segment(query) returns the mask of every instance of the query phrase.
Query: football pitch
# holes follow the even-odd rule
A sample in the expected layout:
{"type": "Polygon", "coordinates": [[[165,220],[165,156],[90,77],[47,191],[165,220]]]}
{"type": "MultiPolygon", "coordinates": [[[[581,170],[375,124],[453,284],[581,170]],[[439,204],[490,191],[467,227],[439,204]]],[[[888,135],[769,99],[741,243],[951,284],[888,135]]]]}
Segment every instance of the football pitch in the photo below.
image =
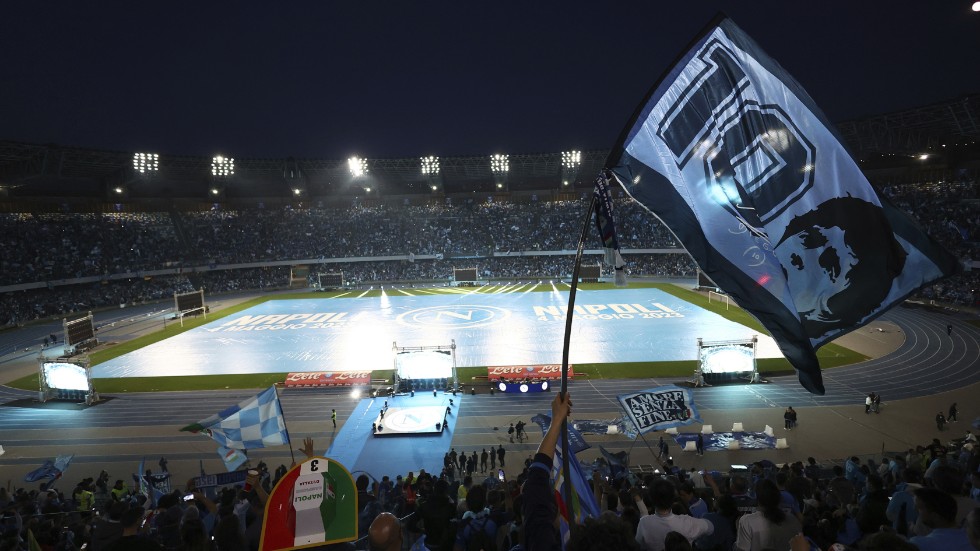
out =
{"type": "MultiPolygon", "coordinates": [[[[380,292],[353,291],[270,299],[215,319],[206,320],[186,331],[101,362],[92,367],[92,376],[98,379],[246,375],[310,371],[360,371],[393,369],[393,346],[406,347],[456,344],[457,367],[547,364],[561,363],[569,286],[562,284],[491,285],[477,288],[391,289],[380,292]]],[[[602,364],[691,361],[697,360],[697,341],[742,340],[759,336],[758,358],[782,358],[771,338],[754,328],[726,319],[724,304],[717,313],[665,290],[665,286],[632,286],[624,290],[601,285],[578,290],[572,330],[570,364],[602,364]]]]}

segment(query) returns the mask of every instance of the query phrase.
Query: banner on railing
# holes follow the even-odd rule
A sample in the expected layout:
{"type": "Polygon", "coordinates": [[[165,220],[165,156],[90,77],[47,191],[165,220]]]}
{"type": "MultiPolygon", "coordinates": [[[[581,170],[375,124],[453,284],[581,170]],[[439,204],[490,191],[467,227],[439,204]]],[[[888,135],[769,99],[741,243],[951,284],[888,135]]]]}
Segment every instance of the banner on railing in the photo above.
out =
{"type": "Polygon", "coordinates": [[[289,387],[304,386],[342,386],[365,385],[370,384],[371,378],[371,372],[339,371],[341,372],[301,372],[289,373],[285,380],[285,386],[289,387]]]}
{"type": "MultiPolygon", "coordinates": [[[[556,380],[561,379],[561,364],[547,364],[543,365],[489,366],[487,375],[489,380],[523,380],[527,379],[536,380],[556,380]]],[[[568,367],[568,379],[572,379],[574,375],[571,363],[568,367]]]]}

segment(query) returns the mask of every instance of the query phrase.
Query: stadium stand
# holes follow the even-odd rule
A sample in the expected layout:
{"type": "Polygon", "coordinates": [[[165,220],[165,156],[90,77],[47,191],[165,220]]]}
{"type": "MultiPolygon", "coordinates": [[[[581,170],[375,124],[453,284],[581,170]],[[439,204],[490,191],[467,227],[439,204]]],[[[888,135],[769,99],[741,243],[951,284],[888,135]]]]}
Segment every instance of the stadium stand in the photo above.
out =
{"type": "MultiPolygon", "coordinates": [[[[210,294],[255,289],[288,287],[290,264],[312,264],[311,274],[341,268],[351,285],[368,285],[397,282],[442,283],[451,279],[453,258],[477,263],[482,279],[569,278],[584,201],[560,200],[522,203],[490,200],[416,206],[392,204],[320,208],[282,208],[132,213],[0,213],[0,302],[3,306],[0,326],[24,324],[32,320],[130,303],[141,303],[169,298],[174,293],[202,287],[210,294]]],[[[904,185],[885,188],[894,202],[913,213],[925,227],[965,261],[976,258],[980,213],[977,184],[971,180],[948,184],[904,185]]],[[[621,198],[616,204],[628,272],[631,277],[691,277],[696,268],[667,229],[633,203],[621,198]]],[[[975,307],[978,272],[968,272],[923,290],[917,298],[975,307]]]]}

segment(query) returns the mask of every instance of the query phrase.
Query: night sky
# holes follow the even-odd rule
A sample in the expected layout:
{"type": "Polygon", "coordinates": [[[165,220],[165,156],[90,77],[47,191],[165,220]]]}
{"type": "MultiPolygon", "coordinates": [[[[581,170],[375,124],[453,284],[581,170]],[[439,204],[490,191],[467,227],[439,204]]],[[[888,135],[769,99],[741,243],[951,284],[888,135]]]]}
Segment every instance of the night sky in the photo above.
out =
{"type": "Polygon", "coordinates": [[[689,0],[471,2],[326,0],[315,2],[51,2],[34,0],[5,4],[0,22],[0,139],[114,150],[202,156],[344,158],[354,153],[368,158],[531,153],[610,148],[644,94],[715,14],[723,10],[803,85],[834,122],[980,93],[980,14],[970,11],[973,0],[883,1],[857,0],[716,2],[689,0]]]}

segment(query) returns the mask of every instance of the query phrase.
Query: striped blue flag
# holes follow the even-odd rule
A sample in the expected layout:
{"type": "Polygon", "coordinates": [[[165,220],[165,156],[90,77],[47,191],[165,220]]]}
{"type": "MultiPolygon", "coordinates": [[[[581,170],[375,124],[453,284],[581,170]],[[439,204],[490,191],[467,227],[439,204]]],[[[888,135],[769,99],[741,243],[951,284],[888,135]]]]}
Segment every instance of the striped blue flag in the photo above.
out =
{"type": "Polygon", "coordinates": [[[197,423],[183,427],[180,431],[204,432],[225,448],[240,449],[249,449],[289,444],[289,439],[281,407],[275,388],[271,387],[258,395],[247,399],[236,405],[197,423]]]}
{"type": "MultiPolygon", "coordinates": [[[[629,195],[662,220],[671,229],[707,276],[766,326],[810,393],[825,393],[816,348],[868,322],[921,287],[958,270],[958,261],[872,187],[832,126],[802,87],[729,19],[722,18],[710,24],[651,90],[624,130],[606,165],[629,195]]],[[[841,83],[840,93],[846,94],[849,83],[841,83]]]]}
{"type": "Polygon", "coordinates": [[[554,483],[555,496],[559,511],[559,526],[564,547],[570,536],[570,526],[574,524],[582,525],[587,517],[598,518],[600,509],[587,478],[573,451],[569,452],[569,473],[565,472],[563,466],[562,448],[560,442],[556,448],[552,468],[552,479],[554,483]],[[566,500],[566,488],[565,483],[566,475],[569,481],[568,489],[571,493],[570,499],[566,500]],[[571,503],[571,511],[567,510],[566,503],[571,503]]]}

